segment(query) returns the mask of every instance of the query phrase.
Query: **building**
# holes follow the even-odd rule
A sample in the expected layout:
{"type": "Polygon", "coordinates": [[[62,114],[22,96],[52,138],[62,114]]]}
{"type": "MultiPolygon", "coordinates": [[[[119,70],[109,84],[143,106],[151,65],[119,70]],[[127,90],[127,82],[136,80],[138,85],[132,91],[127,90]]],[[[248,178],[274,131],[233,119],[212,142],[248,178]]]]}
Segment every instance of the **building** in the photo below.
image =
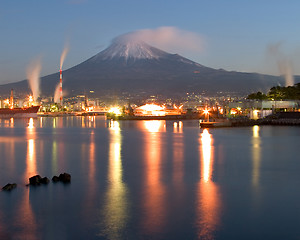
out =
{"type": "Polygon", "coordinates": [[[275,112],[280,111],[292,111],[299,110],[300,102],[300,101],[290,100],[279,101],[257,100],[244,100],[246,101],[229,102],[227,107],[227,115],[232,117],[237,116],[247,116],[251,119],[256,119],[263,118],[275,112]]]}

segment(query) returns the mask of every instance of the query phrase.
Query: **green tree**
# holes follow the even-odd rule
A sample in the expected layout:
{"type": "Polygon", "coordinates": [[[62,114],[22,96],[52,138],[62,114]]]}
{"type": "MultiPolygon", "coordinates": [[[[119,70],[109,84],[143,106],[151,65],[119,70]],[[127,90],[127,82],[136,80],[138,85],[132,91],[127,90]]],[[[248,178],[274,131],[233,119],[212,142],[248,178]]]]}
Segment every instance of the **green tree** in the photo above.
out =
{"type": "Polygon", "coordinates": [[[256,92],[258,93],[253,93],[249,95],[248,95],[247,99],[253,99],[260,100],[264,100],[268,99],[267,95],[266,95],[261,92],[256,92]]]}

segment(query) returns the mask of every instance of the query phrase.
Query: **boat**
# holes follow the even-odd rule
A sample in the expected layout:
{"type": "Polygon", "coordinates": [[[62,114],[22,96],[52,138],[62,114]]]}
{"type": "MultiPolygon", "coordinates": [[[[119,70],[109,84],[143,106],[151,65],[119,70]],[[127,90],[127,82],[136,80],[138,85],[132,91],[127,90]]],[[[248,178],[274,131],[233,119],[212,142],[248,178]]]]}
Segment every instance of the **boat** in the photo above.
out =
{"type": "MultiPolygon", "coordinates": [[[[37,117],[37,113],[40,107],[39,105],[36,106],[32,105],[28,107],[14,107],[14,100],[13,89],[11,89],[11,93],[9,101],[9,107],[7,108],[0,108],[0,118],[6,118],[17,117],[15,118],[24,117],[37,117]]],[[[32,95],[31,98],[32,99],[28,101],[33,101],[32,95]]]]}
{"type": "Polygon", "coordinates": [[[37,113],[40,107],[41,106],[30,106],[30,107],[12,108],[0,108],[0,118],[4,118],[19,117],[37,117],[37,113]]]}
{"type": "Polygon", "coordinates": [[[232,122],[228,121],[222,121],[218,122],[200,122],[200,127],[203,128],[213,128],[226,127],[230,127],[232,126],[232,122]]]}
{"type": "Polygon", "coordinates": [[[155,116],[145,116],[127,115],[122,115],[118,116],[113,114],[106,114],[106,118],[109,120],[148,120],[186,120],[199,119],[199,117],[197,114],[191,115],[184,114],[180,115],[173,115],[155,116]]]}

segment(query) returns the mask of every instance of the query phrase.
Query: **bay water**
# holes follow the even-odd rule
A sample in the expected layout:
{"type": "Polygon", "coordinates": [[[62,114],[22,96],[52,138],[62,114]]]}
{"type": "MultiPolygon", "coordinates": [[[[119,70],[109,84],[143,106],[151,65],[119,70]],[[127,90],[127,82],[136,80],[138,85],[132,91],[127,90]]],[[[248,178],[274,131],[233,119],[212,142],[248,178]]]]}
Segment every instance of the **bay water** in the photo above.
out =
{"type": "Polygon", "coordinates": [[[108,121],[102,116],[41,117],[26,119],[0,119],[0,181],[1,187],[9,183],[17,183],[18,187],[10,192],[0,191],[0,239],[248,239],[300,239],[300,128],[288,126],[260,126],[233,128],[201,129],[197,120],[177,122],[173,121],[108,121]],[[27,186],[29,177],[37,174],[50,178],[65,172],[70,173],[72,177],[71,184],[64,184],[60,182],[37,186],[27,186]]]}

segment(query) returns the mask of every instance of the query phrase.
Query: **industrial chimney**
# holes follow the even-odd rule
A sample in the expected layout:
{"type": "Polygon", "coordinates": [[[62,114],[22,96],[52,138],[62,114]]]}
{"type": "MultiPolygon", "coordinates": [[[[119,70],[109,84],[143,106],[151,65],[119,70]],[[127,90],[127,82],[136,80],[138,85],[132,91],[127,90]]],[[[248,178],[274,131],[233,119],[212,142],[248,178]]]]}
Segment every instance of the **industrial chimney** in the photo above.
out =
{"type": "Polygon", "coordinates": [[[62,106],[63,105],[63,101],[62,86],[62,70],[60,67],[60,87],[59,92],[60,90],[59,94],[60,92],[60,105],[62,106]]]}
{"type": "Polygon", "coordinates": [[[13,89],[11,89],[11,92],[9,104],[10,109],[13,109],[14,108],[14,104],[13,93],[13,89]]]}

